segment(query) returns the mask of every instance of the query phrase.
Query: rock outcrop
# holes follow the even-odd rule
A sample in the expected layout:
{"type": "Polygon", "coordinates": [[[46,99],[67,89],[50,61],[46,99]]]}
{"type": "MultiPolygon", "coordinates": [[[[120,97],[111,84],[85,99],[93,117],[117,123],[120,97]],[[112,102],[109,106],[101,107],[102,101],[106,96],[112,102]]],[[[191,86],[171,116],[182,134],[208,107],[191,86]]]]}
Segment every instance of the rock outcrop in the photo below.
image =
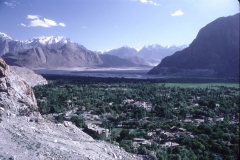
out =
{"type": "Polygon", "coordinates": [[[4,60],[0,58],[0,108],[1,106],[4,110],[8,110],[10,113],[17,114],[21,114],[24,109],[27,115],[30,112],[29,108],[35,109],[37,108],[37,104],[33,91],[29,85],[20,77],[15,74],[5,62],[4,60]]]}
{"type": "Polygon", "coordinates": [[[164,58],[158,66],[149,71],[149,74],[157,74],[171,76],[195,76],[228,77],[232,77],[239,78],[239,17],[239,13],[233,16],[223,17],[219,18],[212,22],[207,25],[200,30],[195,40],[191,43],[189,47],[175,53],[171,56],[164,58]]]}
{"type": "Polygon", "coordinates": [[[34,71],[29,69],[25,67],[11,66],[9,66],[12,71],[13,71],[25,81],[32,87],[39,85],[43,85],[48,84],[47,80],[40,75],[36,74],[34,71]]]}

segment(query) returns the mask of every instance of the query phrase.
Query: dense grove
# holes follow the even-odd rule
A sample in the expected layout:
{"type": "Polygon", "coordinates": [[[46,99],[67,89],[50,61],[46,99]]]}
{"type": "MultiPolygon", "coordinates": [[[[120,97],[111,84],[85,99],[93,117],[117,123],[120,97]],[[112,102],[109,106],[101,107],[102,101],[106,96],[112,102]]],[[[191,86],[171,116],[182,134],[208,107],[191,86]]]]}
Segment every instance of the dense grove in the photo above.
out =
{"type": "Polygon", "coordinates": [[[119,145],[129,152],[141,154],[147,154],[155,159],[168,160],[182,159],[187,160],[219,160],[223,159],[230,160],[236,160],[239,156],[239,88],[210,85],[204,88],[173,86],[168,86],[161,80],[142,80],[111,78],[107,78],[73,77],[69,78],[65,77],[47,77],[49,80],[49,84],[44,86],[38,86],[34,88],[35,95],[38,101],[39,111],[45,115],[56,114],[55,121],[60,123],[65,120],[69,120],[95,138],[105,140],[119,145]],[[99,134],[88,129],[87,124],[88,120],[83,116],[86,113],[99,116],[98,120],[91,122],[110,131],[110,137],[103,133],[99,134]],[[146,142],[136,146],[136,138],[140,138],[146,142]],[[67,112],[75,110],[70,119],[65,116],[67,112]],[[148,104],[149,108],[145,108],[143,104],[148,104]],[[170,142],[171,145],[165,145],[170,142]]]}

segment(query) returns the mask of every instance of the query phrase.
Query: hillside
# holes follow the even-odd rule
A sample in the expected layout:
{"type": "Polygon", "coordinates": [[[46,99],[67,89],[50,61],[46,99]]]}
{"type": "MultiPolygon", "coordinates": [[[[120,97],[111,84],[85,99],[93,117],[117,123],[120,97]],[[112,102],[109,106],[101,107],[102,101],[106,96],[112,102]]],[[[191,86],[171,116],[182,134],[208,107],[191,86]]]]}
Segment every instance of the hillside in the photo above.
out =
{"type": "Polygon", "coordinates": [[[104,67],[133,67],[138,66],[134,63],[133,63],[130,61],[126,59],[124,59],[114,55],[102,54],[98,56],[100,57],[100,58],[103,62],[104,63],[99,66],[104,67]]]}
{"type": "Polygon", "coordinates": [[[8,65],[22,66],[33,69],[45,68],[61,68],[82,67],[87,67],[94,66],[102,64],[102,62],[98,55],[98,54],[95,53],[72,43],[67,43],[59,49],[58,50],[54,49],[50,49],[45,47],[44,48],[38,47],[26,50],[16,51],[10,52],[6,54],[2,57],[6,62],[8,65]]]}
{"type": "Polygon", "coordinates": [[[203,76],[226,77],[239,77],[239,14],[235,14],[237,15],[227,17],[223,17],[219,18],[212,22],[207,25],[200,30],[197,36],[189,46],[189,47],[175,53],[171,56],[164,58],[159,65],[150,70],[148,74],[156,74],[172,76],[203,76]]]}

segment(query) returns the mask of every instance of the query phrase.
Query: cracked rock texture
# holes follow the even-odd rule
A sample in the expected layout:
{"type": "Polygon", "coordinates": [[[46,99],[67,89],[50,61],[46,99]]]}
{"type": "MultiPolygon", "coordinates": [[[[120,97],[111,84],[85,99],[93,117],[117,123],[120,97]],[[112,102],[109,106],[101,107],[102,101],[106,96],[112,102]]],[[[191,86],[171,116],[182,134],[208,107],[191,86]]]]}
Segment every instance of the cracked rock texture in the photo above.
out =
{"type": "Polygon", "coordinates": [[[35,72],[30,69],[26,68],[26,67],[10,66],[10,69],[13,71],[24,80],[32,87],[39,85],[44,85],[48,83],[46,79],[41,76],[42,75],[35,74],[35,72]]]}
{"type": "Polygon", "coordinates": [[[8,110],[13,114],[20,114],[24,110],[25,114],[29,112],[29,106],[33,109],[37,109],[37,104],[34,93],[32,89],[22,78],[15,74],[5,62],[4,60],[0,58],[0,107],[5,108],[3,109],[8,110]]]}

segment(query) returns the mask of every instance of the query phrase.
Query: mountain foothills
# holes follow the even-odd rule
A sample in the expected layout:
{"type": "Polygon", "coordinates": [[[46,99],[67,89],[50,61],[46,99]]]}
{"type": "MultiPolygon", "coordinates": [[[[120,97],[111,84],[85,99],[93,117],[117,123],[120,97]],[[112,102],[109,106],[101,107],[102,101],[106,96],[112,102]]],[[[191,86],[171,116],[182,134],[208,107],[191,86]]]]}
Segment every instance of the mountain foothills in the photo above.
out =
{"type": "MultiPolygon", "coordinates": [[[[90,159],[104,159],[108,160],[113,159],[143,159],[142,157],[128,153],[116,146],[102,141],[97,141],[82,131],[70,122],[65,121],[63,124],[57,124],[43,118],[37,110],[38,108],[34,93],[30,86],[23,78],[19,76],[0,58],[0,78],[1,82],[0,89],[0,119],[0,137],[1,141],[0,146],[0,159],[81,159],[85,160],[90,159]]],[[[17,68],[15,70],[23,72],[29,70],[17,68]]],[[[27,75],[22,73],[21,73],[21,75],[27,75]]]]}
{"type": "Polygon", "coordinates": [[[208,24],[200,30],[197,36],[189,46],[181,51],[176,52],[171,56],[164,58],[158,66],[149,71],[149,74],[153,74],[173,76],[205,76],[228,77],[239,77],[239,13],[232,16],[224,17],[219,18],[208,24]]]}

